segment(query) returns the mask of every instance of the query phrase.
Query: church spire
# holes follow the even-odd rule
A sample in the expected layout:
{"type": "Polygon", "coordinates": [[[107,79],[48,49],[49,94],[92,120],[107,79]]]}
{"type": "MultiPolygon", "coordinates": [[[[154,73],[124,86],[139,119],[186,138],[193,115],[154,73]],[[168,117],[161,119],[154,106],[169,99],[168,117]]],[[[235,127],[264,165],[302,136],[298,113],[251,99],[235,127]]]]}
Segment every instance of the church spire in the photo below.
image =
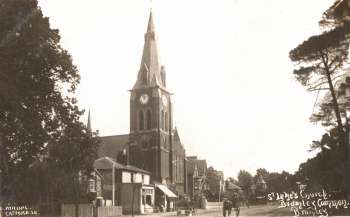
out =
{"type": "Polygon", "coordinates": [[[153,14],[151,10],[148,21],[147,30],[144,36],[145,43],[144,44],[143,53],[139,70],[138,77],[133,89],[136,89],[146,87],[155,87],[153,86],[165,87],[165,72],[164,67],[161,67],[158,53],[157,42],[154,23],[153,18],[153,14]]]}
{"type": "Polygon", "coordinates": [[[150,11],[150,13],[147,29],[147,33],[149,33],[153,32],[154,33],[155,32],[153,18],[152,11],[150,11]]]}

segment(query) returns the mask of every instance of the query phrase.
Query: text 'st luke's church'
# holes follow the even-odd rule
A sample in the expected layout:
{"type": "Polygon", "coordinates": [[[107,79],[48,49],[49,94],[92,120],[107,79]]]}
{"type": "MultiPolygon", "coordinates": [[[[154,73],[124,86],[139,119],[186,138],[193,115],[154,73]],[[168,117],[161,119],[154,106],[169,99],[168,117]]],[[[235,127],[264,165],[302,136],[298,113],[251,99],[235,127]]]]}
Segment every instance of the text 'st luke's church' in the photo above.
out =
{"type": "Polygon", "coordinates": [[[186,173],[185,150],[181,142],[177,131],[173,126],[171,93],[167,90],[166,83],[166,74],[164,66],[161,66],[158,55],[157,42],[153,20],[152,11],[149,17],[147,31],[144,36],[145,41],[143,51],[141,63],[136,82],[130,92],[130,134],[126,135],[102,137],[102,145],[99,152],[99,156],[114,153],[113,159],[117,155],[114,151],[121,151],[121,149],[126,143],[129,150],[128,162],[132,165],[151,172],[151,177],[152,181],[166,183],[176,188],[179,193],[186,193],[186,173]]]}

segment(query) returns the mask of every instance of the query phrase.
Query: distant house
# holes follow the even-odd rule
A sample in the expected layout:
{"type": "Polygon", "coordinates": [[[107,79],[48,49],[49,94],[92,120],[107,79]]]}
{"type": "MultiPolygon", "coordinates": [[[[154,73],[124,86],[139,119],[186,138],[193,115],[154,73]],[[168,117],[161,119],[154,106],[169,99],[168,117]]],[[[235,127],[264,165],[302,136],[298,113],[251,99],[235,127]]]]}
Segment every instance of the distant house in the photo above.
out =
{"type": "Polygon", "coordinates": [[[196,200],[196,198],[204,194],[204,191],[208,189],[208,184],[207,186],[206,179],[207,165],[206,160],[200,160],[195,156],[189,156],[191,157],[187,157],[187,173],[188,189],[189,195],[192,199],[196,200]]]}

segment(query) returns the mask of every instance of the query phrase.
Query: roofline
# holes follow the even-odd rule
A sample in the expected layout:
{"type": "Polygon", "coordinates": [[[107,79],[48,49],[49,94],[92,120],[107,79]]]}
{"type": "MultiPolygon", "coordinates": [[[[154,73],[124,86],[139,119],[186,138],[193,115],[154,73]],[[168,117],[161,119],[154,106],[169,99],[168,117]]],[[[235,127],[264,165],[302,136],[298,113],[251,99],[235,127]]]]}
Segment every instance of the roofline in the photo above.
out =
{"type": "MultiPolygon", "coordinates": [[[[150,175],[151,175],[151,172],[144,170],[135,166],[129,165],[124,165],[115,161],[115,160],[110,157],[107,156],[101,157],[95,160],[95,162],[98,161],[102,160],[106,160],[112,164],[111,168],[107,168],[103,170],[109,170],[113,168],[113,166],[116,170],[129,171],[129,172],[144,173],[150,175]],[[117,168],[116,169],[115,164],[119,164],[122,168],[117,168]],[[134,168],[129,168],[132,167],[134,168]]],[[[99,168],[94,168],[97,169],[99,168]]]]}
{"type": "MultiPolygon", "coordinates": [[[[137,170],[135,169],[136,170],[127,168],[119,169],[121,170],[135,172],[137,172],[141,173],[142,172],[146,174],[151,175],[151,172],[135,167],[137,168],[137,170]]],[[[127,167],[124,165],[123,165],[123,166],[127,167]]]]}

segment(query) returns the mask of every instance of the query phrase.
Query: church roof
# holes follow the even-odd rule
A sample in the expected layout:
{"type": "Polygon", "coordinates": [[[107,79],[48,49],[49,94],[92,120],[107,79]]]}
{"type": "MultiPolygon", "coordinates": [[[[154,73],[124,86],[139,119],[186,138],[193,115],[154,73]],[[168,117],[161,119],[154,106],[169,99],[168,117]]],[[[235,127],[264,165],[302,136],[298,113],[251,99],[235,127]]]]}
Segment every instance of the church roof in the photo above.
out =
{"type": "Polygon", "coordinates": [[[138,78],[133,88],[133,89],[137,89],[145,87],[151,87],[155,86],[164,87],[161,75],[161,70],[157,47],[155,30],[152,13],[151,11],[149,18],[147,29],[145,36],[145,41],[144,45],[142,58],[138,75],[138,78]]]}
{"type": "Polygon", "coordinates": [[[181,143],[181,141],[176,127],[175,126],[174,133],[174,141],[177,141],[181,143]]]}
{"type": "Polygon", "coordinates": [[[129,134],[124,134],[126,135],[122,135],[104,136],[99,138],[101,138],[101,142],[100,146],[98,150],[98,157],[103,157],[107,156],[114,159],[116,158],[117,154],[125,148],[126,148],[129,140],[129,134]]]}
{"type": "Polygon", "coordinates": [[[184,147],[180,139],[180,137],[178,133],[176,126],[174,130],[173,129],[174,136],[172,138],[173,143],[174,147],[179,147],[179,148],[184,150],[184,147]]]}

